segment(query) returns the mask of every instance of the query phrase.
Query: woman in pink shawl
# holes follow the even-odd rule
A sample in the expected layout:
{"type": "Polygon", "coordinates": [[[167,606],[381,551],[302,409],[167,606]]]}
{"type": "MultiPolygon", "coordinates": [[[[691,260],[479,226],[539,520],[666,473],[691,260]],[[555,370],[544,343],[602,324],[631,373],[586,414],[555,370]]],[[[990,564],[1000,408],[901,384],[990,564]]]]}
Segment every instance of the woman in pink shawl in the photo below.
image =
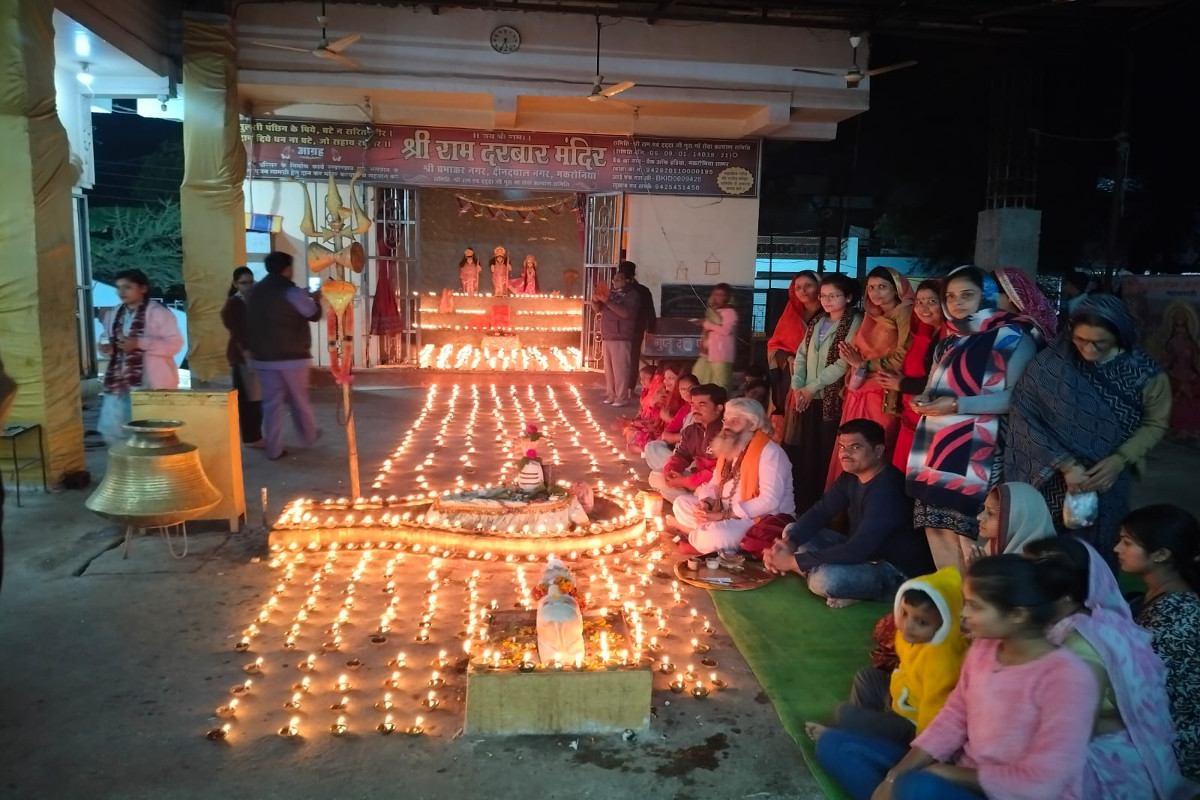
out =
{"type": "MultiPolygon", "coordinates": [[[[879,372],[901,370],[911,339],[910,325],[914,293],[908,280],[896,270],[885,267],[876,267],[868,273],[864,303],[865,312],[862,323],[850,342],[840,345],[840,355],[850,368],[847,374],[841,422],[862,418],[873,420],[884,428],[889,462],[900,426],[900,392],[886,389],[876,379],[879,372]]],[[[829,468],[826,485],[827,490],[842,472],[839,454],[835,449],[829,468]]]]}
{"type": "Polygon", "coordinates": [[[1033,337],[1039,350],[1054,339],[1057,334],[1058,317],[1053,306],[1030,276],[1017,267],[999,267],[992,273],[1001,290],[998,307],[1018,316],[1018,322],[1023,324],[1033,337]]]}
{"type": "Polygon", "coordinates": [[[1151,635],[1135,623],[1111,571],[1101,556],[1087,544],[1073,537],[1034,541],[1024,551],[1030,558],[1058,566],[1053,582],[1060,597],[1058,618],[1052,624],[1047,638],[1077,654],[1094,672],[1101,686],[1101,698],[1085,767],[1083,797],[1110,800],[1183,800],[1194,797],[1200,788],[1182,777],[1172,746],[1174,732],[1166,690],[1166,668],[1151,647],[1151,635]]]}

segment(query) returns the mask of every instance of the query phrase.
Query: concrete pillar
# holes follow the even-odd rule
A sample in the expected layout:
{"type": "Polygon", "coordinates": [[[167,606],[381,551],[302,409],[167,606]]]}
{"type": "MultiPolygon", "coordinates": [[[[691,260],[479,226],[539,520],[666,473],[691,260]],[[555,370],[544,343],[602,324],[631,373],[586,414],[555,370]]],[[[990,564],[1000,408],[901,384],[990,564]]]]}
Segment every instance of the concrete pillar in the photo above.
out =
{"type": "Polygon", "coordinates": [[[76,282],[72,188],[78,174],[70,161],[68,138],[55,109],[53,0],[0,0],[0,173],[4,178],[4,198],[0,205],[0,343],[6,369],[20,385],[8,422],[42,424],[49,479],[57,483],[65,473],[84,469],[78,344],[76,338],[76,282]]]}
{"type": "Polygon", "coordinates": [[[988,271],[1003,266],[1020,268],[1032,276],[1037,275],[1041,216],[1040,210],[1025,208],[995,208],[979,212],[977,225],[974,264],[988,271]]]}
{"type": "Polygon", "coordinates": [[[237,98],[236,47],[231,19],[225,15],[189,14],[184,17],[183,42],[184,143],[185,169],[181,197],[183,272],[188,301],[189,366],[195,378],[207,381],[230,370],[224,356],[228,337],[218,315],[227,297],[233,268],[245,264],[245,233],[243,187],[247,161],[240,137],[237,98]]]}

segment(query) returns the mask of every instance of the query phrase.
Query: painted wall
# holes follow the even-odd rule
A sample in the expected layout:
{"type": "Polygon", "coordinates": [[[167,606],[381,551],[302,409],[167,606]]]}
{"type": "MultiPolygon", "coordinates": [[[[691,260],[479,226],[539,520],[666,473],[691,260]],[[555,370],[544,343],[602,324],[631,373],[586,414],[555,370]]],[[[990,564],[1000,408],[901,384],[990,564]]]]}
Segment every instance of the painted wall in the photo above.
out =
{"type": "Polygon", "coordinates": [[[754,284],[759,206],[757,198],[698,198],[646,195],[633,195],[628,198],[626,225],[628,236],[627,257],[638,265],[638,280],[653,292],[657,309],[662,283],[690,283],[707,285],[722,282],[747,285],[754,284]],[[720,261],[719,274],[706,274],[705,262],[711,259],[720,261]]]}
{"type": "Polygon", "coordinates": [[[82,87],[72,70],[60,66],[55,69],[54,76],[57,114],[67,134],[72,160],[81,168],[75,184],[75,189],[91,189],[95,182],[95,169],[90,104],[82,91],[82,87]]]}
{"type": "MultiPolygon", "coordinates": [[[[283,216],[282,232],[273,235],[271,246],[276,250],[291,254],[295,261],[294,283],[303,287],[314,277],[307,270],[305,252],[305,239],[298,229],[303,213],[303,195],[300,185],[295,183],[260,180],[247,180],[244,184],[245,211],[283,216]]],[[[371,337],[364,336],[369,322],[369,306],[362,285],[363,276],[351,274],[348,279],[360,289],[353,301],[355,317],[354,326],[354,338],[355,364],[360,365],[366,363],[367,353],[364,348],[371,337]]],[[[325,324],[323,320],[312,325],[313,341],[312,351],[314,363],[323,366],[330,363],[325,345],[325,324]]],[[[323,221],[325,184],[321,183],[315,196],[313,211],[318,225],[323,221]]],[[[339,185],[344,200],[346,189],[344,183],[339,185]]],[[[309,184],[309,195],[313,196],[313,184],[309,184]]],[[[365,209],[371,213],[369,204],[365,209]]]]}
{"type": "Polygon", "coordinates": [[[299,184],[279,182],[272,180],[247,180],[244,185],[245,210],[249,212],[283,216],[283,231],[273,236],[273,248],[290,254],[299,262],[303,263],[304,237],[299,231],[299,225],[303,212],[303,195],[299,184]]]}
{"type": "MultiPolygon", "coordinates": [[[[545,210],[545,221],[537,219],[527,224],[518,219],[506,222],[487,215],[477,216],[470,212],[461,213],[455,190],[424,188],[418,191],[420,259],[418,289],[423,292],[460,287],[458,264],[466,247],[473,247],[484,270],[480,278],[481,291],[491,292],[491,279],[487,266],[495,246],[504,246],[509,254],[512,279],[519,277],[525,254],[532,254],[538,262],[538,283],[540,292],[565,291],[563,269],[575,269],[582,275],[583,250],[576,214],[572,210],[557,215],[545,210]]],[[[535,202],[533,192],[483,192],[472,190],[464,193],[473,198],[514,203],[535,202]]],[[[560,193],[552,196],[561,199],[570,195],[560,193]]],[[[536,197],[552,197],[539,192],[536,197]]]]}

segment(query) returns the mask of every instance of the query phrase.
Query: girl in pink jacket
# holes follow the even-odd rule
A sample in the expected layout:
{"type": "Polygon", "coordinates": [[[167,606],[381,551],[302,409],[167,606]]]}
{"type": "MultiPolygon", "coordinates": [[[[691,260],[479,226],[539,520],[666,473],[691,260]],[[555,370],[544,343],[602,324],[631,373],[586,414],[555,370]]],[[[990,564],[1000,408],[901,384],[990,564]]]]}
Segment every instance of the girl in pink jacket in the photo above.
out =
{"type": "Polygon", "coordinates": [[[149,280],[141,270],[125,270],[117,274],[115,284],[122,303],[105,318],[102,340],[99,347],[101,355],[109,359],[104,376],[99,431],[111,447],[129,436],[122,426],[132,419],[130,392],[142,388],[162,390],[177,390],[179,379],[174,357],[182,349],[183,341],[173,313],[161,304],[149,299],[149,280]]]}

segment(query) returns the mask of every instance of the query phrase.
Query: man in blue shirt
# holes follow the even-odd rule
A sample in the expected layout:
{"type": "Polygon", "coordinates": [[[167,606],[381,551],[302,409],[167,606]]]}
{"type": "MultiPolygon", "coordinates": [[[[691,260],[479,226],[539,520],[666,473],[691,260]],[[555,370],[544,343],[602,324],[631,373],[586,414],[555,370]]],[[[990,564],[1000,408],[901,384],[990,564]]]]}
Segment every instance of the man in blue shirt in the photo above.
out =
{"type": "Polygon", "coordinates": [[[310,293],[293,284],[293,259],[289,254],[277,251],[267,255],[264,261],[268,273],[252,290],[247,301],[246,338],[251,357],[250,362],[259,379],[262,394],[263,426],[266,454],[271,461],[286,456],[283,440],[283,421],[286,410],[290,410],[294,425],[305,446],[313,445],[320,436],[309,400],[309,378],[311,355],[311,322],[319,320],[322,314],[318,293],[310,293]]]}
{"type": "Polygon", "coordinates": [[[806,579],[810,591],[827,599],[827,605],[837,609],[864,600],[891,602],[898,588],[906,579],[933,571],[926,538],[914,531],[911,500],[905,493],[905,476],[885,458],[885,431],[876,421],[854,418],[839,427],[836,449],[844,472],[814,506],[784,530],[784,536],[763,556],[766,569],[777,573],[796,572],[806,579]],[[826,527],[843,511],[849,516],[849,535],[843,536],[826,527]]]}

